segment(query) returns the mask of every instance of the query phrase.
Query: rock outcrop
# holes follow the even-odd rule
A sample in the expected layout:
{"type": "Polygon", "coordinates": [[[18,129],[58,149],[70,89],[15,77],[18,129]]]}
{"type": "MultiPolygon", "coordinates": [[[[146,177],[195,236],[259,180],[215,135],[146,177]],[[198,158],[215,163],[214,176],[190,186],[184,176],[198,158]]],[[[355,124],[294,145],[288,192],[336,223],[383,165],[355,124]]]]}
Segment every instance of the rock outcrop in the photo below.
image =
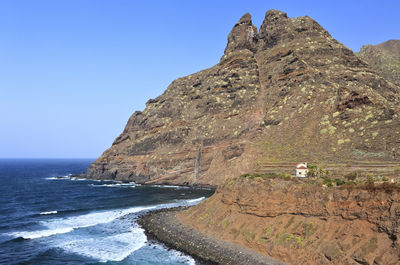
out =
{"type": "Polygon", "coordinates": [[[388,80],[392,82],[397,85],[400,85],[400,40],[390,40],[383,43],[376,45],[366,45],[361,48],[359,53],[357,53],[358,57],[367,62],[371,67],[375,71],[388,80]]]}
{"type": "Polygon", "coordinates": [[[226,185],[217,190],[213,196],[196,206],[180,213],[178,217],[185,223],[210,236],[222,239],[226,241],[240,244],[271,257],[290,264],[357,264],[394,265],[400,263],[400,186],[376,186],[370,189],[360,188],[323,188],[306,181],[299,183],[293,180],[273,179],[248,179],[240,177],[228,181],[226,185]]]}
{"type": "Polygon", "coordinates": [[[130,117],[124,130],[109,149],[91,165],[86,175],[90,178],[127,180],[142,183],[202,184],[219,185],[233,175],[262,170],[275,163],[294,163],[298,161],[309,161],[338,164],[351,161],[368,162],[400,162],[400,88],[380,76],[350,50],[336,40],[314,20],[308,17],[289,18],[284,12],[269,10],[259,30],[252,24],[251,15],[245,14],[234,26],[228,37],[226,49],[219,63],[213,67],[173,81],[162,95],[147,102],[145,110],[136,112],[130,117]]]}

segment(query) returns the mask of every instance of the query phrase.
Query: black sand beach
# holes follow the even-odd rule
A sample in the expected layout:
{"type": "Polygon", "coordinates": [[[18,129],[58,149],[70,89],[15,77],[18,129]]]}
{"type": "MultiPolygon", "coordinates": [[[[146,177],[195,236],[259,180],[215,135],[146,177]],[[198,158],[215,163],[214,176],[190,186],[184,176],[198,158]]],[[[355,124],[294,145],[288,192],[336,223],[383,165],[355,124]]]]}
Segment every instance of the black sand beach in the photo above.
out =
{"type": "Polygon", "coordinates": [[[277,265],[282,263],[273,259],[260,254],[239,245],[231,243],[211,237],[200,232],[191,227],[180,222],[176,217],[177,212],[184,209],[184,207],[160,210],[151,212],[141,217],[138,222],[146,231],[146,234],[151,238],[153,237],[171,247],[184,252],[192,256],[208,262],[210,264],[241,264],[246,265],[250,264],[255,265],[261,264],[266,265],[277,265]]]}

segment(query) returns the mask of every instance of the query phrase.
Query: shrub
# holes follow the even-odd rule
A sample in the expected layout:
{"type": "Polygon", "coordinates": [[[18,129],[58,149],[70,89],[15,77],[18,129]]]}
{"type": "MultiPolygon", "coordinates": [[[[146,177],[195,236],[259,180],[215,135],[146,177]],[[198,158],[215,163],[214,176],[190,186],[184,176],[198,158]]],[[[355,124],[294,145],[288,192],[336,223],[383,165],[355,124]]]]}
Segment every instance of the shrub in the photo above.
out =
{"type": "Polygon", "coordinates": [[[324,177],[323,184],[325,184],[329,187],[332,187],[333,186],[333,182],[331,178],[327,177],[325,179],[324,177]]]}
{"type": "Polygon", "coordinates": [[[341,179],[335,179],[335,182],[337,186],[341,186],[341,185],[345,184],[345,181],[341,179]]]}
{"type": "Polygon", "coordinates": [[[307,176],[310,177],[317,177],[321,178],[328,177],[329,175],[329,171],[326,170],[319,166],[313,165],[311,165],[311,164],[307,166],[309,171],[308,170],[307,176]]]}
{"type": "Polygon", "coordinates": [[[244,174],[240,176],[247,179],[272,179],[279,178],[287,180],[289,180],[293,179],[291,175],[287,173],[281,172],[277,172],[279,173],[262,173],[244,174]]]}
{"type": "Polygon", "coordinates": [[[353,181],[348,181],[344,184],[349,186],[353,186],[357,185],[357,183],[353,181]]]}
{"type": "Polygon", "coordinates": [[[344,176],[347,180],[352,181],[353,181],[357,178],[357,174],[358,175],[356,171],[352,171],[354,172],[351,172],[347,174],[344,176]]]}
{"type": "Polygon", "coordinates": [[[365,184],[369,185],[373,185],[375,181],[374,182],[374,178],[370,175],[368,175],[366,179],[365,184]]]}

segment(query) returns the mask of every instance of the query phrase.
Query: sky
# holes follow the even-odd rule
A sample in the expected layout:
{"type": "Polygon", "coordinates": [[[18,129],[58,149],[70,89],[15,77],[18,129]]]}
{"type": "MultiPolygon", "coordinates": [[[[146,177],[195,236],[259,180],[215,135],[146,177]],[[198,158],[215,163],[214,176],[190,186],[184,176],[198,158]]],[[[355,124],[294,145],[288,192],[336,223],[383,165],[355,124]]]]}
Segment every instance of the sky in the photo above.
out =
{"type": "Polygon", "coordinates": [[[0,0],[0,158],[96,158],[102,154],[122,131],[130,115],[137,110],[143,110],[147,101],[160,95],[173,80],[215,65],[223,54],[229,31],[246,11],[252,14],[254,25],[260,26],[267,10],[276,9],[286,12],[290,18],[307,15],[313,18],[329,31],[333,37],[356,52],[365,44],[377,44],[390,39],[400,39],[400,1],[387,1],[305,1],[230,1],[206,0],[196,1],[72,0],[42,1],[0,0]]]}

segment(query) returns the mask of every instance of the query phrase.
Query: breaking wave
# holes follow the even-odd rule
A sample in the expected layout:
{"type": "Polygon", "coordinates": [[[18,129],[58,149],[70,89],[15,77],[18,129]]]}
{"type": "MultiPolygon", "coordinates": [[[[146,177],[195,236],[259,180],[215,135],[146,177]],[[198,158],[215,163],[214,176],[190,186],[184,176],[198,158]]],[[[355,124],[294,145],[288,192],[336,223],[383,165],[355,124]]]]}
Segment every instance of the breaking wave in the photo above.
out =
{"type": "Polygon", "coordinates": [[[45,212],[40,212],[40,215],[47,215],[56,214],[59,212],[57,211],[47,211],[45,212]]]}
{"type": "Polygon", "coordinates": [[[100,262],[115,261],[121,261],[123,260],[132,253],[137,250],[144,246],[147,240],[146,236],[143,229],[137,227],[128,232],[119,234],[102,238],[86,238],[86,239],[70,241],[66,243],[59,246],[65,250],[71,252],[81,255],[99,260],[100,262]]]}
{"type": "Polygon", "coordinates": [[[90,213],[82,215],[69,217],[65,218],[59,218],[47,221],[41,221],[40,224],[47,228],[42,230],[13,232],[9,235],[16,237],[21,237],[25,239],[33,239],[42,237],[46,237],[58,234],[68,233],[76,229],[88,227],[110,222],[116,219],[125,215],[155,208],[155,205],[150,207],[134,207],[126,209],[114,210],[109,211],[99,212],[90,213]]]}
{"type": "Polygon", "coordinates": [[[138,186],[138,185],[132,182],[130,183],[118,183],[102,184],[89,184],[90,186],[95,187],[134,187],[138,186]]]}

